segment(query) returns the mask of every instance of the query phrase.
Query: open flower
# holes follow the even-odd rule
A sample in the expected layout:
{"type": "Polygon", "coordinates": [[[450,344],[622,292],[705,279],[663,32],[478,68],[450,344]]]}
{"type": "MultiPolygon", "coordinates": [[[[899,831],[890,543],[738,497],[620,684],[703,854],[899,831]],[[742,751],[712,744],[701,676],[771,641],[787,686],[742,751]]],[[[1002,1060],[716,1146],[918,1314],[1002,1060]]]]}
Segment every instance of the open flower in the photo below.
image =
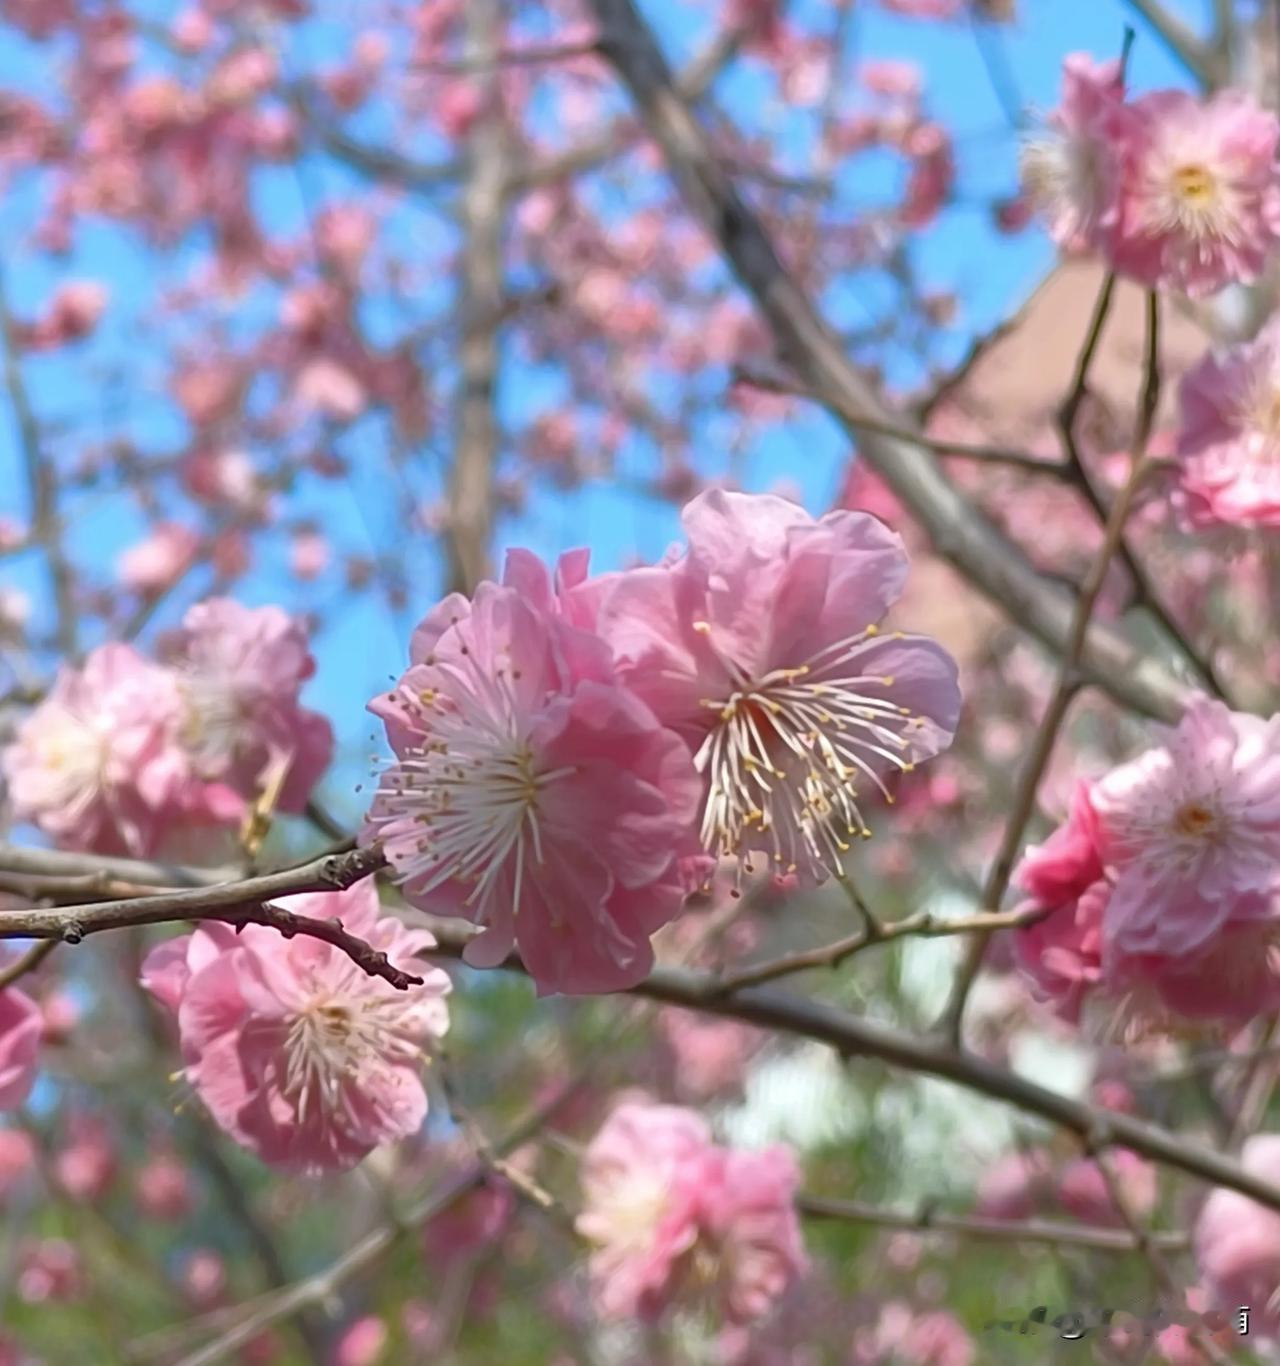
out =
{"type": "Polygon", "coordinates": [[[589,1266],[598,1311],[605,1317],[655,1319],[675,1303],[709,1306],[725,1323],[747,1323],[763,1316],[806,1267],[793,1201],[799,1174],[790,1152],[777,1147],[755,1153],[715,1146],[703,1120],[694,1111],[635,1100],[618,1105],[588,1147],[582,1167],[584,1206],[575,1226],[596,1247],[589,1266]]]}
{"type": "Polygon", "coordinates": [[[1061,102],[1036,133],[1024,143],[1020,158],[1021,177],[1029,200],[1044,219],[1047,232],[1058,245],[1074,249],[1098,245],[1101,226],[1114,215],[1119,174],[1118,152],[1120,133],[1125,117],[1121,66],[1117,59],[1096,63],[1084,53],[1073,53],[1064,58],[1061,102]]]}
{"type": "Polygon", "coordinates": [[[694,499],[682,512],[690,547],[683,557],[665,566],[629,571],[612,584],[600,609],[600,629],[615,651],[622,680],[690,745],[705,783],[700,834],[706,851],[716,856],[762,854],[780,871],[811,884],[836,871],[851,839],[870,835],[859,801],[867,786],[891,799],[881,774],[909,769],[949,745],[961,706],[955,663],[933,640],[880,631],[878,623],[902,589],[908,560],[899,537],[868,514],[839,510],[816,521],[796,505],[778,497],[709,491],[694,499]]]}
{"type": "Polygon", "coordinates": [[[210,599],[188,609],[180,629],[169,634],[164,643],[165,656],[175,670],[182,706],[179,734],[201,779],[225,784],[246,801],[253,801],[277,765],[285,770],[277,805],[285,812],[300,812],[332,756],[333,732],[326,718],[299,705],[299,692],[316,667],[301,623],[276,606],[249,608],[229,599],[210,599]]]}
{"type": "Polygon", "coordinates": [[[1134,119],[1128,128],[1119,219],[1110,243],[1111,260],[1119,270],[1150,286],[1179,289],[1196,298],[1211,294],[1232,282],[1249,283],[1257,279],[1280,236],[1280,180],[1277,176],[1276,155],[1280,126],[1275,117],[1240,91],[1226,90],[1204,102],[1181,90],[1160,90],[1141,97],[1130,105],[1134,119]]]}
{"type": "Polygon", "coordinates": [[[14,987],[0,990],[0,1110],[16,1108],[25,1100],[34,1081],[36,1058],[42,1032],[42,1017],[39,1008],[26,994],[14,987]]]}
{"type": "Polygon", "coordinates": [[[154,948],[143,965],[142,984],[176,1015],[186,1075],[219,1126],[269,1164],[312,1173],[349,1167],[377,1146],[418,1132],[428,1106],[420,1074],[426,1050],[447,1031],[449,979],[438,969],[424,967],[415,957],[435,943],[428,931],[410,929],[392,917],[381,917],[374,879],[365,879],[346,891],[284,897],[276,904],[296,914],[339,919],[347,930],[387,954],[390,962],[425,978],[404,991],[367,974],[339,948],[302,934],[287,940],[266,926],[248,925],[238,930],[214,923],[154,948]]]}
{"type": "Polygon", "coordinates": [[[1018,910],[1044,912],[1043,917],[1013,932],[1014,957],[1041,999],[1051,1002],[1066,1018],[1077,1020],[1084,995],[1102,978],[1102,919],[1110,893],[1098,845],[1098,823],[1086,784],[1080,783],[1075,791],[1067,821],[1040,846],[1029,848],[1015,870],[1011,882],[1027,895],[1018,910]]]}
{"type": "Polygon", "coordinates": [[[1177,479],[1183,514],[1193,529],[1222,525],[1280,528],[1280,322],[1271,322],[1252,341],[1207,355],[1181,380],[1177,479]]]}
{"type": "Polygon", "coordinates": [[[1104,922],[1104,952],[1185,956],[1205,948],[1228,927],[1272,919],[1274,894],[1280,889],[1280,716],[1269,721],[1229,710],[1224,704],[1201,697],[1192,703],[1164,744],[1111,772],[1092,787],[1091,801],[1098,818],[1100,850],[1113,884],[1104,922]]]}
{"type": "MultiPolygon", "coordinates": [[[[465,961],[484,968],[500,964],[516,943],[539,991],[594,992],[628,988],[646,975],[654,960],[649,936],[679,913],[686,893],[680,858],[693,848],[691,830],[699,786],[686,746],[615,678],[608,649],[596,635],[573,624],[574,607],[557,596],[544,568],[527,558],[516,561],[520,587],[482,583],[472,602],[455,593],[429,614],[412,636],[410,667],[391,692],[372,701],[369,709],[384,719],[397,760],[383,775],[361,839],[379,843],[413,905],[472,920],[484,931],[465,948],[465,961]]],[[[560,596],[571,591],[562,574],[560,596]]]]}
{"type": "MultiPolygon", "coordinates": [[[[1205,1203],[1195,1228],[1193,1244],[1196,1265],[1213,1300],[1222,1306],[1250,1305],[1255,1315],[1255,1331],[1280,1332],[1280,1296],[1276,1295],[1280,1279],[1280,1215],[1234,1190],[1215,1189],[1205,1203]]],[[[1280,1134],[1257,1134],[1245,1141],[1240,1161],[1247,1172],[1274,1183],[1280,1182],[1280,1134]]]]}
{"type": "Polygon", "coordinates": [[[175,721],[182,705],[172,676],[125,644],[108,644],[91,651],[80,668],[62,667],[46,699],[24,720],[13,743],[0,756],[16,818],[34,823],[62,847],[141,857],[153,852],[167,827],[195,804],[197,796],[186,758],[175,739],[175,721]]]}

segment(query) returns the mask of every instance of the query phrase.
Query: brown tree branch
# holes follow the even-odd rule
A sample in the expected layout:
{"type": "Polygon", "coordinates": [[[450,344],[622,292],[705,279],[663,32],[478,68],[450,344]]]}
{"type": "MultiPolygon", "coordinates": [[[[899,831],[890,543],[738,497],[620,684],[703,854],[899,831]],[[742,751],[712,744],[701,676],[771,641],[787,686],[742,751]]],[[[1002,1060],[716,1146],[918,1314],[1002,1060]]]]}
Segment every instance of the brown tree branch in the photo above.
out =
{"type": "MultiPolygon", "coordinates": [[[[1053,1220],[1019,1221],[946,1214],[927,1206],[914,1213],[890,1210],[870,1203],[801,1193],[795,1202],[800,1212],[811,1218],[863,1222],[889,1228],[923,1233],[942,1232],[985,1241],[1042,1243],[1058,1246],[1078,1247],[1101,1252],[1126,1254],[1141,1250],[1139,1240],[1132,1232],[1053,1220]]],[[[1184,1232],[1147,1233],[1146,1239],[1163,1252],[1181,1252],[1187,1249],[1190,1240],[1184,1232]]]]}
{"type": "Polygon", "coordinates": [[[499,438],[495,411],[498,358],[498,323],[503,307],[502,256],[507,194],[506,158],[507,134],[503,119],[499,73],[496,63],[505,18],[503,0],[470,0],[466,7],[466,58],[486,74],[476,77],[482,111],[467,137],[465,151],[466,173],[460,201],[460,313],[459,377],[454,409],[455,437],[449,487],[447,549],[449,585],[452,590],[470,592],[488,573],[493,510],[491,488],[499,438]]]}
{"type": "Polygon", "coordinates": [[[272,928],[288,939],[300,934],[326,942],[348,955],[363,970],[403,990],[424,980],[391,964],[386,955],[344,929],[341,922],[295,914],[271,903],[276,898],[302,893],[342,890],[384,866],[382,854],[360,849],[346,854],[326,855],[294,868],[236,882],[101,902],[77,904],[50,909],[40,908],[0,909],[0,939],[38,939],[75,944],[92,934],[133,926],[182,921],[216,920],[237,926],[257,924],[272,928]]]}

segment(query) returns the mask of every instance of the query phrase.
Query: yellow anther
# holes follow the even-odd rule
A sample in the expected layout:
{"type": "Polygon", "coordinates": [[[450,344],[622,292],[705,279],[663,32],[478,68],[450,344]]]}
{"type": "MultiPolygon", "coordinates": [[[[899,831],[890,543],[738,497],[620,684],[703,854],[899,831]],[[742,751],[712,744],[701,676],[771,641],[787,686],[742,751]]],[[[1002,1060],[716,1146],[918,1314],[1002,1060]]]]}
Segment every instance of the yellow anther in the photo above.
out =
{"type": "Polygon", "coordinates": [[[868,637],[877,635],[879,632],[879,627],[874,624],[866,626],[864,633],[868,637]]]}
{"type": "Polygon", "coordinates": [[[692,625],[692,629],[696,632],[702,635],[706,635],[710,634],[711,628],[710,623],[703,621],[695,621],[692,625]]]}
{"type": "Polygon", "coordinates": [[[881,681],[884,687],[890,687],[894,685],[895,679],[893,675],[887,675],[882,677],[881,681]]]}

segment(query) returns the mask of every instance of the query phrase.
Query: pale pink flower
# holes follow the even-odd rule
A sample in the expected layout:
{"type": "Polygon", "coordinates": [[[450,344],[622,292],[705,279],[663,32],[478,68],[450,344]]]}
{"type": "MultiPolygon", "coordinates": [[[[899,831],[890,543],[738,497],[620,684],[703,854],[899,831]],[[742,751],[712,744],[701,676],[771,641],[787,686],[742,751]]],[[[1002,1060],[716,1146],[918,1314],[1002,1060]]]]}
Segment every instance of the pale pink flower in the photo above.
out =
{"type": "MultiPolygon", "coordinates": [[[[1218,1188],[1209,1195],[1194,1229],[1193,1247],[1196,1264],[1211,1298],[1226,1306],[1251,1305],[1254,1316],[1253,1331],[1280,1332],[1280,1296],[1276,1295],[1280,1279],[1280,1215],[1233,1190],[1218,1188]]],[[[1245,1141],[1240,1162],[1249,1173],[1275,1184],[1280,1182],[1280,1134],[1258,1134],[1245,1141]]]]}
{"type": "Polygon", "coordinates": [[[658,1027],[674,1060],[676,1088],[682,1096],[694,1100],[704,1100],[741,1086],[750,1058],[761,1046],[762,1038],[758,1031],[736,1021],[705,1017],[692,1012],[675,1008],[667,1008],[658,1013],[658,1027]]]}
{"type": "Polygon", "coordinates": [[[72,1242],[59,1238],[43,1238],[26,1244],[19,1248],[17,1273],[15,1283],[18,1295],[27,1304],[41,1304],[74,1301],[83,1295],[85,1287],[82,1258],[72,1242]]]}
{"type": "Polygon", "coordinates": [[[197,1248],[184,1257],[179,1274],[179,1283],[183,1292],[194,1307],[200,1309],[212,1308],[223,1300],[228,1278],[226,1264],[218,1253],[206,1248],[197,1248]]]}
{"type": "Polygon", "coordinates": [[[181,705],[179,734],[201,779],[226,785],[246,801],[253,800],[278,765],[286,767],[277,805],[285,812],[300,812],[332,757],[333,735],[328,719],[299,705],[299,693],[316,668],[302,623],[274,605],[251,609],[232,599],[209,599],[188,609],[180,629],[168,634],[162,644],[163,655],[173,669],[181,705]]]}
{"type": "Polygon", "coordinates": [[[0,1129],[0,1203],[4,1202],[32,1178],[36,1171],[36,1150],[34,1140],[26,1130],[5,1127],[0,1129]]]}
{"type": "Polygon", "coordinates": [[[715,1301],[725,1322],[740,1324],[761,1319],[808,1267],[793,1201],[801,1177],[792,1154],[785,1148],[775,1147],[760,1151],[716,1149],[717,1161],[700,1193],[703,1208],[700,1250],[710,1255],[715,1301]]]}
{"type": "Polygon", "coordinates": [[[16,819],[33,822],[62,847],[143,856],[153,851],[166,827],[196,801],[188,765],[173,736],[182,704],[172,674],[138,655],[130,646],[112,643],[91,651],[80,669],[62,667],[48,696],[19,726],[15,740],[0,756],[16,819]]]}
{"type": "Polygon", "coordinates": [[[1196,298],[1211,294],[1230,283],[1251,283],[1261,274],[1280,235],[1280,183],[1275,162],[1280,129],[1275,116],[1239,90],[1223,90],[1205,102],[1177,89],[1148,93],[1129,106],[1133,116],[1127,128],[1119,219],[1109,236],[1108,251],[1115,268],[1151,287],[1177,288],[1196,298]]]}
{"type": "Polygon", "coordinates": [[[52,349],[87,336],[95,327],[105,308],[108,296],[106,288],[96,281],[78,280],[67,282],[58,288],[44,313],[33,323],[22,329],[22,340],[27,347],[34,350],[52,349]]]}
{"type": "Polygon", "coordinates": [[[368,403],[368,394],[365,386],[351,370],[329,357],[321,356],[308,362],[297,375],[294,386],[294,397],[303,408],[335,421],[344,423],[352,421],[364,411],[368,403]]]}
{"type": "Polygon", "coordinates": [[[958,1320],[948,1312],[941,1310],[918,1312],[900,1301],[893,1301],[883,1307],[875,1331],[875,1345],[879,1354],[876,1358],[899,1366],[971,1366],[977,1359],[973,1341],[958,1320]]]}
{"type": "Polygon", "coordinates": [[[1118,149],[1124,126],[1123,85],[1119,60],[1096,63],[1084,53],[1073,53],[1064,58],[1060,106],[1048,116],[1042,129],[1024,144],[1019,164],[1027,201],[1043,216],[1050,237],[1063,248],[1078,249],[1097,245],[1102,224],[1114,220],[1119,176],[1118,149]]]}
{"type": "MultiPolygon", "coordinates": [[[[380,844],[413,905],[473,920],[484,932],[468,944],[464,958],[474,966],[496,967],[516,943],[539,991],[590,992],[626,988],[645,977],[654,960],[649,936],[679,913],[686,892],[677,859],[687,850],[699,789],[686,746],[614,677],[608,648],[576,618],[593,610],[590,587],[562,582],[556,599],[546,568],[523,551],[509,559],[507,584],[482,583],[472,601],[453,593],[423,618],[410,643],[411,665],[392,691],[372,701],[368,708],[383,719],[398,761],[383,775],[362,839],[380,844]]],[[[585,555],[572,561],[585,574],[585,555]]]]}
{"type": "Polygon", "coordinates": [[[330,1366],[374,1366],[385,1359],[384,1354],[388,1345],[389,1333],[386,1323],[378,1316],[370,1314],[360,1317],[351,1323],[342,1331],[334,1345],[330,1366]]]}
{"type": "Polygon", "coordinates": [[[351,1167],[377,1146],[418,1132],[428,1106],[420,1074],[425,1051],[447,1031],[449,979],[438,969],[424,966],[416,957],[435,943],[431,935],[381,915],[374,879],[364,879],[345,892],[308,894],[280,899],[277,905],[296,914],[340,920],[347,930],[385,953],[393,964],[425,978],[403,991],[363,971],[342,950],[306,935],[286,940],[267,927],[250,925],[238,931],[214,923],[156,947],[143,963],[142,984],[176,1015],[186,1075],[219,1126],[269,1164],[310,1173],[351,1167]]]}
{"type": "Polygon", "coordinates": [[[146,537],[121,553],[116,559],[116,576],[125,587],[140,594],[155,594],[167,589],[193,562],[200,544],[199,535],[192,529],[179,523],[163,522],[156,524],[146,537]]]}
{"type": "MultiPolygon", "coordinates": [[[[1079,1158],[1066,1163],[1059,1173],[1057,1197],[1062,1208],[1075,1217],[1089,1224],[1124,1226],[1128,1223],[1125,1213],[1116,1208],[1106,1177],[1094,1160],[1079,1158]]],[[[1157,1173],[1153,1165],[1126,1148],[1108,1152],[1105,1160],[1129,1214],[1144,1219],[1154,1210],[1157,1194],[1157,1173]]]]}
{"type": "Polygon", "coordinates": [[[584,1206],[574,1225],[580,1235],[596,1246],[589,1263],[594,1298],[600,1313],[607,1318],[658,1317],[677,1293],[685,1263],[699,1238],[698,1191],[706,1177],[714,1149],[707,1125],[693,1110],[636,1101],[617,1106],[586,1149],[580,1174],[584,1206]]]}
{"type": "Polygon", "coordinates": [[[70,1121],[67,1141],[60,1147],[53,1161],[53,1172],[59,1185],[72,1200],[93,1203],[103,1197],[115,1178],[118,1166],[115,1147],[106,1122],[99,1115],[77,1111],[70,1121]]]}
{"type": "Polygon", "coordinates": [[[975,1211],[983,1217],[1018,1221],[1030,1218],[1042,1207],[1053,1188],[1052,1167],[1047,1151],[1039,1148],[1005,1153],[986,1167],[979,1182],[976,1194],[975,1211]]]}
{"type": "Polygon", "coordinates": [[[695,1112],[636,1100],[617,1106],[589,1146],[582,1167],[584,1207],[575,1224],[578,1232],[596,1246],[590,1264],[593,1292],[599,1312],[606,1317],[654,1319],[676,1301],[710,1302],[723,1321],[737,1325],[761,1318],[807,1267],[793,1204],[799,1174],[790,1152],[779,1147],[753,1153],[713,1145],[706,1125],[695,1112]]]}
{"type": "Polygon", "coordinates": [[[320,576],[328,565],[330,556],[328,540],[322,534],[314,530],[300,530],[291,537],[289,551],[289,564],[292,573],[301,580],[310,581],[320,576]]]}
{"type": "Polygon", "coordinates": [[[1087,785],[1080,783],[1073,798],[1067,821],[1041,845],[1029,848],[1013,873],[1012,884],[1028,895],[1018,907],[1019,911],[1045,911],[1044,917],[1012,933],[1015,960],[1034,985],[1037,997],[1052,1003],[1067,1019],[1077,1019],[1084,994],[1102,978],[1102,921],[1110,891],[1098,846],[1098,822],[1090,801],[1087,785]]]}
{"type": "Polygon", "coordinates": [[[194,1203],[194,1195],[187,1166],[175,1151],[165,1146],[155,1146],[148,1152],[137,1173],[134,1185],[135,1197],[139,1208],[150,1218],[161,1220],[178,1220],[190,1213],[194,1203]]]}
{"type": "Polygon", "coordinates": [[[700,494],[682,512],[690,550],[671,565],[628,571],[613,584],[601,606],[600,629],[615,651],[623,681],[694,749],[696,766],[706,782],[700,833],[707,852],[724,856],[762,854],[780,871],[814,883],[838,869],[852,838],[869,834],[859,801],[869,786],[892,800],[881,775],[887,770],[905,771],[949,745],[961,705],[954,662],[937,644],[921,637],[881,632],[878,623],[902,589],[908,562],[900,538],[869,515],[839,510],[815,522],[802,508],[775,497],[713,491],[700,494]]]}
{"type": "Polygon", "coordinates": [[[1183,378],[1180,387],[1180,422],[1177,440],[1177,485],[1184,518],[1194,530],[1219,525],[1280,528],[1280,320],[1274,320],[1253,340],[1217,353],[1211,352],[1183,378]]]}
{"type": "Polygon", "coordinates": [[[1091,802],[1098,819],[1099,847],[1113,885],[1104,918],[1104,953],[1186,955],[1207,948],[1228,926],[1273,919],[1272,897],[1280,886],[1280,716],[1269,720],[1231,711],[1220,702],[1198,697],[1163,744],[1108,774],[1092,787],[1091,802]]]}
{"type": "Polygon", "coordinates": [[[34,1083],[37,1053],[42,1033],[42,1021],[38,1006],[17,987],[0,990],[0,1110],[12,1109],[22,1104],[34,1083]]]}

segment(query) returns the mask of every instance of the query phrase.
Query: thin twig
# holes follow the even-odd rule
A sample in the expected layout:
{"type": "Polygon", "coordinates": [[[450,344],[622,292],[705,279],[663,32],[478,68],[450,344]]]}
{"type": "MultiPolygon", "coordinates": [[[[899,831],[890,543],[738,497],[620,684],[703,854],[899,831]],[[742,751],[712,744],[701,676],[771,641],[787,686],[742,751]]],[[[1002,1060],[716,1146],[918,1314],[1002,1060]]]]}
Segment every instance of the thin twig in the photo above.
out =
{"type": "MultiPolygon", "coordinates": [[[[1005,825],[1001,843],[984,888],[982,905],[998,907],[1004,896],[1035,805],[1036,794],[1070,704],[1082,683],[1077,670],[1090,621],[1139,488],[1149,469],[1147,451],[1160,391],[1158,296],[1148,292],[1144,377],[1130,473],[1110,512],[1102,544],[1082,584],[1067,648],[1060,661],[1055,689],[1038,729],[1019,779],[1010,816],[1005,825]]],[[[979,932],[956,974],[952,994],[940,1024],[957,1046],[962,1036],[964,1008],[991,939],[991,931],[979,932]]],[[[1077,373],[1086,375],[1106,313],[1100,302],[1077,373]]]]}
{"type": "Polygon", "coordinates": [[[24,976],[33,971],[50,955],[57,946],[57,940],[45,940],[34,945],[12,962],[0,969],[0,991],[13,985],[24,976]]]}
{"type": "Polygon", "coordinates": [[[340,921],[295,914],[271,903],[276,898],[307,892],[342,890],[385,865],[381,853],[360,849],[347,854],[325,855],[292,869],[220,885],[48,909],[30,908],[0,910],[0,939],[48,939],[74,944],[92,934],[132,926],[181,921],[216,920],[235,925],[257,924],[271,927],[287,938],[302,935],[321,940],[345,952],[361,969],[403,990],[424,980],[391,964],[386,955],[344,929],[340,921]]]}
{"type": "MultiPolygon", "coordinates": [[[[1121,1230],[1050,1220],[1019,1221],[945,1214],[927,1205],[915,1213],[891,1210],[865,1202],[802,1194],[796,1200],[797,1209],[807,1217],[869,1223],[895,1229],[925,1233],[940,1232],[988,1241],[1040,1243],[1089,1249],[1094,1251],[1127,1254],[1141,1249],[1138,1238],[1121,1230]]],[[[1185,1252],[1190,1240],[1185,1233],[1149,1233],[1149,1238],[1164,1252],[1185,1252]]]]}

